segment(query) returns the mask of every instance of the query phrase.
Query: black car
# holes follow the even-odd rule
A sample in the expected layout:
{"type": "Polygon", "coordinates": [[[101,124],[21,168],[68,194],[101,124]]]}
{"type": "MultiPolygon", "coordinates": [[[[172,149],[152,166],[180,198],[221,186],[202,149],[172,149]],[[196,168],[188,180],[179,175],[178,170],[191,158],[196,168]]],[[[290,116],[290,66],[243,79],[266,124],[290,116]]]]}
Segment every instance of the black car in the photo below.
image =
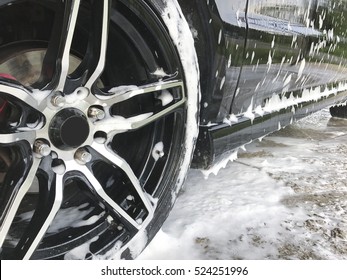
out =
{"type": "Polygon", "coordinates": [[[338,0],[97,0],[0,0],[0,229],[1,259],[70,259],[135,258],[152,239],[168,215],[183,184],[189,167],[209,169],[230,158],[238,148],[281,128],[321,108],[330,106],[333,116],[346,117],[347,85],[347,2],[338,0]]]}

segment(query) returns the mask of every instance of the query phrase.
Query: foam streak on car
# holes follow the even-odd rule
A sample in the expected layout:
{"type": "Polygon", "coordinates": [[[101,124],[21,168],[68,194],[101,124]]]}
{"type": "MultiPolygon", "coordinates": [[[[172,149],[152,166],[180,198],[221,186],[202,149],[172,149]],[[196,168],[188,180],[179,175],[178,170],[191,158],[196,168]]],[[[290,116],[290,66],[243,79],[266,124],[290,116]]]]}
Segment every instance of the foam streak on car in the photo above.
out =
{"type": "Polygon", "coordinates": [[[217,0],[0,0],[0,259],[87,259],[136,258],[155,235],[167,217],[183,185],[189,167],[211,169],[226,158],[235,158],[237,149],[319,109],[330,106],[333,116],[346,117],[347,84],[346,59],[346,1],[328,0],[249,0],[243,1],[217,0]]]}

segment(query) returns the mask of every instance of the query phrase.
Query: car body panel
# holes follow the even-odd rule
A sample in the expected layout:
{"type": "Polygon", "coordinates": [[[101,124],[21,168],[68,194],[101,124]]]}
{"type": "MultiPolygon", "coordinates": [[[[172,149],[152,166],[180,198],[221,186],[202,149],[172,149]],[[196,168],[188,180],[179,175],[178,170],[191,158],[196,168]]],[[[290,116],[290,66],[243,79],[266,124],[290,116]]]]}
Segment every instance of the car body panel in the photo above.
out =
{"type": "Polygon", "coordinates": [[[224,43],[224,57],[227,63],[225,73],[216,73],[216,76],[219,76],[221,81],[220,86],[224,93],[222,104],[218,115],[216,121],[221,122],[224,120],[225,116],[229,114],[235,96],[238,92],[238,86],[243,65],[246,48],[247,28],[246,16],[247,6],[247,1],[234,1],[216,0],[216,4],[221,17],[224,23],[224,27],[220,34],[224,38],[225,42],[221,41],[217,43],[224,43]]]}
{"type": "Polygon", "coordinates": [[[200,83],[202,94],[201,104],[206,104],[202,106],[200,112],[200,124],[208,124],[212,119],[215,123],[219,113],[222,102],[224,91],[219,88],[221,77],[215,74],[220,72],[222,76],[225,73],[226,65],[224,43],[224,37],[222,43],[218,45],[219,36],[220,32],[223,28],[223,22],[220,17],[216,6],[212,2],[208,3],[206,1],[192,0],[194,1],[178,0],[189,24],[195,40],[195,45],[197,54],[200,64],[200,74],[201,78],[200,83]]]}
{"type": "MultiPolygon", "coordinates": [[[[223,23],[222,39],[214,39],[215,45],[224,47],[224,59],[219,67],[215,67],[214,89],[222,91],[222,102],[215,105],[205,101],[209,95],[213,96],[213,92],[202,89],[201,117],[200,132],[193,163],[193,167],[208,168],[232,151],[245,144],[279,129],[319,109],[346,101],[347,63],[346,59],[347,43],[346,35],[347,1],[327,0],[251,0],[245,1],[211,0],[207,2],[207,7],[216,7],[218,15],[223,23]],[[205,111],[219,106],[219,112],[207,115],[205,111]],[[225,72],[219,68],[225,67],[225,72]]],[[[200,64],[204,65],[204,60],[199,60],[200,64]]],[[[199,42],[197,41],[197,49],[199,52],[199,42]]]]}

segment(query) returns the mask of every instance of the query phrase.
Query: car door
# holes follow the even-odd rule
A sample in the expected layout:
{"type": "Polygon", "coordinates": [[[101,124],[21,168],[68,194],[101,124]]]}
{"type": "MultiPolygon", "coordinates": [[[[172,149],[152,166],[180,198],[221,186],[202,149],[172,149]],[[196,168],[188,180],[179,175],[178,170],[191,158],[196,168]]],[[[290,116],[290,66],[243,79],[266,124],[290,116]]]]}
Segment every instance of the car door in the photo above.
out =
{"type": "Polygon", "coordinates": [[[239,79],[243,63],[246,44],[246,38],[247,30],[246,21],[247,1],[214,0],[209,0],[211,6],[215,1],[219,15],[223,22],[223,28],[219,31],[218,44],[224,46],[223,50],[225,63],[223,66],[223,71],[216,71],[215,76],[219,78],[218,89],[223,91],[223,98],[217,119],[218,122],[223,121],[226,115],[229,115],[230,108],[237,90],[237,86],[239,79]]]}
{"type": "MultiPolygon", "coordinates": [[[[288,124],[292,119],[306,114],[310,109],[292,108],[284,106],[283,98],[301,98],[305,89],[316,89],[320,86],[328,86],[337,81],[343,80],[346,76],[344,55],[345,51],[345,21],[346,1],[326,0],[248,0],[246,21],[247,29],[247,40],[243,65],[240,75],[238,86],[230,112],[236,115],[245,115],[253,118],[260,114],[272,113],[273,124],[263,129],[269,132],[288,124]],[[269,105],[269,100],[274,103],[278,101],[276,110],[269,105]],[[276,113],[281,116],[276,120],[276,113]]],[[[313,95],[314,91],[305,93],[313,95]]],[[[307,96],[308,100],[315,98],[307,96]]]]}
{"type": "MultiPolygon", "coordinates": [[[[282,1],[284,0],[248,0],[247,26],[248,27],[246,52],[244,64],[240,78],[239,88],[240,96],[235,99],[232,111],[237,114],[243,113],[262,104],[262,100],[271,96],[274,92],[283,91],[285,84],[281,81],[286,79],[286,75],[289,75],[287,68],[291,66],[297,66],[302,60],[308,43],[307,36],[314,32],[312,29],[306,28],[308,0],[282,1]]],[[[296,67],[291,67],[290,72],[298,72],[296,67]]]]}

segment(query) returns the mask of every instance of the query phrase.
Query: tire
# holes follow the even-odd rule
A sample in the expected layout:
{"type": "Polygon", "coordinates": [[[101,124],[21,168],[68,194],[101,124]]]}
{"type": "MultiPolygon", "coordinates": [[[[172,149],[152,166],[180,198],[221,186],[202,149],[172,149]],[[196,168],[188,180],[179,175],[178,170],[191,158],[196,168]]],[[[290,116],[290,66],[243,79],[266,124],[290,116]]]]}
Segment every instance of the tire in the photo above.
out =
{"type": "Polygon", "coordinates": [[[155,235],[167,217],[186,177],[198,132],[199,74],[193,39],[176,0],[148,1],[122,0],[98,0],[44,1],[32,0],[28,1],[0,1],[0,229],[1,259],[91,259],[136,258],[155,235]]]}
{"type": "Polygon", "coordinates": [[[345,118],[347,118],[347,107],[346,105],[342,105],[340,106],[336,106],[330,107],[330,113],[332,117],[345,118]]]}

